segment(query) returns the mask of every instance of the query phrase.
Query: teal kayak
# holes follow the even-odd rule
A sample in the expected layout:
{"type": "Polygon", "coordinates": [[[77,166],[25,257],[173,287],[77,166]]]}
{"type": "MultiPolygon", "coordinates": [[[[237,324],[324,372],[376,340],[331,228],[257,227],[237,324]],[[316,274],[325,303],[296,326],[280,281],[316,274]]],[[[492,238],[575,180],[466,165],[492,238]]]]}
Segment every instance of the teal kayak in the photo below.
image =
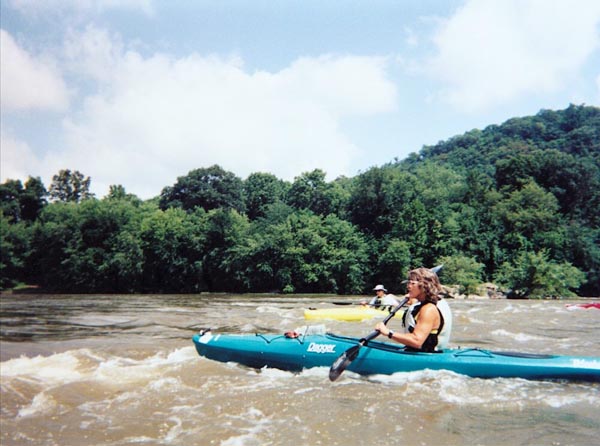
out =
{"type": "MultiPolygon", "coordinates": [[[[361,348],[357,357],[348,365],[347,370],[362,375],[385,374],[423,370],[447,370],[472,377],[485,378],[519,378],[537,380],[571,380],[600,382],[600,357],[552,355],[487,350],[476,348],[466,348],[448,349],[441,352],[427,353],[405,351],[403,345],[384,342],[370,341],[361,348]]],[[[296,337],[268,334],[216,334],[209,330],[193,336],[193,342],[199,355],[206,358],[222,362],[234,362],[257,369],[266,367],[295,371],[316,367],[330,367],[335,360],[349,348],[357,345],[361,339],[330,334],[309,334],[296,337]]]]}

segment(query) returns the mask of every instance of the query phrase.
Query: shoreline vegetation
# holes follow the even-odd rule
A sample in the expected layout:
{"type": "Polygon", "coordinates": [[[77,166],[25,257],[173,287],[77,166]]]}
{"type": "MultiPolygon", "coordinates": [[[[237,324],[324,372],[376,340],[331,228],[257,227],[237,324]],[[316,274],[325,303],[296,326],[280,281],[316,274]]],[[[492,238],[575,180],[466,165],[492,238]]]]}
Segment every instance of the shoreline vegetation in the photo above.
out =
{"type": "Polygon", "coordinates": [[[152,198],[144,201],[118,185],[111,185],[106,196],[97,199],[90,191],[91,178],[77,171],[60,170],[47,189],[39,177],[22,181],[9,179],[0,185],[0,289],[12,289],[18,284],[37,284],[42,291],[56,293],[154,293],[158,294],[255,293],[365,295],[378,283],[399,291],[409,269],[444,264],[440,281],[459,286],[453,295],[497,296],[500,289],[509,298],[600,296],[600,107],[571,105],[562,111],[542,110],[534,116],[513,118],[501,124],[473,130],[421,149],[419,153],[359,172],[356,176],[326,180],[326,172],[318,168],[298,175],[291,183],[266,172],[254,172],[244,179],[218,165],[194,168],[152,198]],[[480,284],[494,284],[479,291],[480,284]]]}

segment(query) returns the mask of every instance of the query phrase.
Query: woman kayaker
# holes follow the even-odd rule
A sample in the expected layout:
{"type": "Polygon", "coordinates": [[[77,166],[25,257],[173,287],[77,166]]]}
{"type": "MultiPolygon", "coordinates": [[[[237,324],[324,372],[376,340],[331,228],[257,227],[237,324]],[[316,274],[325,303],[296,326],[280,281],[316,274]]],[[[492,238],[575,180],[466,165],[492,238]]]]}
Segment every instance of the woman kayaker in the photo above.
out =
{"type": "Polygon", "coordinates": [[[395,341],[405,345],[407,350],[429,352],[436,351],[439,341],[438,337],[444,326],[444,318],[437,306],[438,300],[438,295],[443,291],[437,274],[425,268],[419,268],[409,272],[409,279],[407,285],[409,302],[415,302],[407,316],[407,333],[395,332],[387,327],[383,322],[379,322],[375,327],[381,334],[395,341]]]}

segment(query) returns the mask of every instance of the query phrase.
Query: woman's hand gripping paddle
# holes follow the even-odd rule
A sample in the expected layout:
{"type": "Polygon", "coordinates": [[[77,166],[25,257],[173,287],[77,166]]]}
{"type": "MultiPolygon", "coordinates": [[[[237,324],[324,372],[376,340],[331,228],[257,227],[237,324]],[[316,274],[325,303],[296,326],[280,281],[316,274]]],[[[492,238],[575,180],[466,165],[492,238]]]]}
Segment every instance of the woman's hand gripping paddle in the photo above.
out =
{"type": "MultiPolygon", "coordinates": [[[[380,335],[380,331],[376,330],[366,337],[361,339],[358,344],[348,349],[334,361],[329,372],[329,377],[330,381],[335,381],[343,372],[347,367],[358,355],[360,348],[369,341],[380,335]]],[[[384,320],[383,323],[385,324],[408,302],[408,298],[404,298],[390,313],[384,320]]]]}

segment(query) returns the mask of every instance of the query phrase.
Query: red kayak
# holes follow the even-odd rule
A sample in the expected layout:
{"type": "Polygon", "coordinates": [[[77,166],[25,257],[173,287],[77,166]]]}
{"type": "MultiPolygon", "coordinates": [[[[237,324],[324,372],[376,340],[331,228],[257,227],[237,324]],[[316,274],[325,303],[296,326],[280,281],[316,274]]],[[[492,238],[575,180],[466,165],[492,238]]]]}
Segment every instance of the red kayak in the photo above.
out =
{"type": "Polygon", "coordinates": [[[600,309],[600,302],[593,302],[591,303],[572,304],[568,304],[565,306],[569,307],[584,308],[586,309],[589,308],[593,308],[600,309]]]}

